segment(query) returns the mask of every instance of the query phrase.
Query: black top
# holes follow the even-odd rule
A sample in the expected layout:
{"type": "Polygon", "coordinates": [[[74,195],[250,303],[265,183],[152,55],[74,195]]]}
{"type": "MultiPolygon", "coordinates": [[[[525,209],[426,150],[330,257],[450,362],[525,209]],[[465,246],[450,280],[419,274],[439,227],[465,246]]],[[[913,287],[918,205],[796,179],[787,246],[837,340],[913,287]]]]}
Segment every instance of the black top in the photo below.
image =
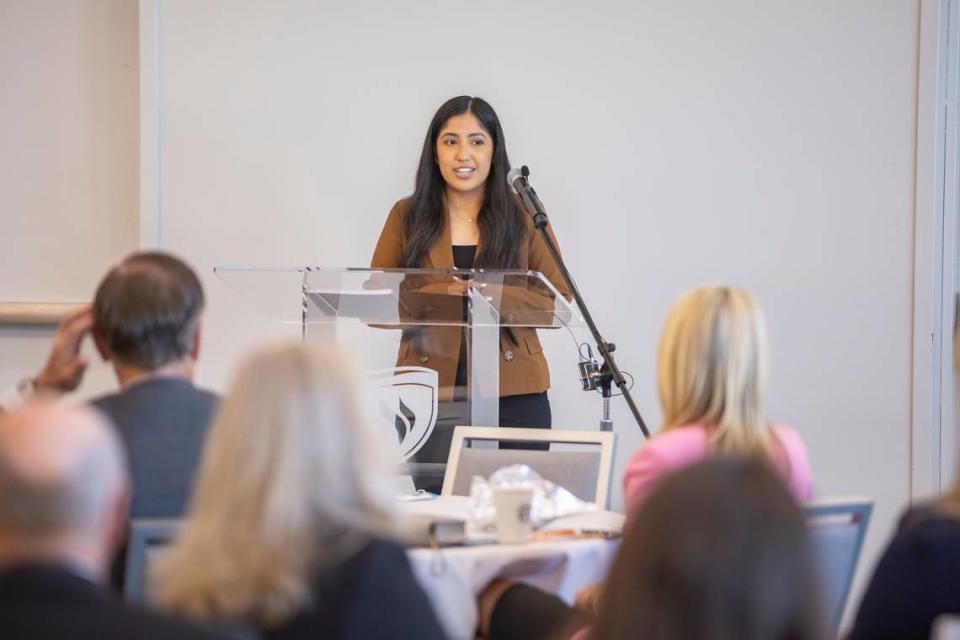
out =
{"type": "Polygon", "coordinates": [[[130,517],[181,517],[184,513],[208,427],[218,403],[218,398],[210,392],[199,389],[186,379],[175,377],[157,377],[135,382],[118,393],[108,395],[92,401],[92,405],[107,415],[115,425],[128,457],[133,487],[130,517]]]}
{"type": "MultiPolygon", "coordinates": [[[[471,269],[475,260],[477,245],[452,245],[454,264],[457,269],[471,269]]],[[[466,361],[466,339],[461,339],[460,353],[459,356],[455,382],[455,386],[460,387],[465,386],[467,382],[466,361]]],[[[467,313],[467,298],[463,299],[463,317],[466,321],[467,313]]]]}
{"type": "Polygon", "coordinates": [[[853,628],[847,640],[880,639],[925,640],[930,637],[932,621],[941,613],[960,614],[960,518],[928,506],[909,510],[901,519],[897,533],[881,557],[858,609],[853,628]]]}
{"type": "Polygon", "coordinates": [[[5,570],[0,575],[0,638],[7,640],[74,640],[82,639],[114,640],[216,640],[225,637],[174,619],[128,605],[102,587],[63,567],[51,565],[24,565],[5,570]]]}
{"type": "Polygon", "coordinates": [[[477,245],[452,245],[454,266],[458,269],[471,269],[475,260],[477,245]]]}
{"type": "Polygon", "coordinates": [[[262,630],[265,640],[314,640],[318,638],[353,640],[379,640],[383,638],[421,640],[442,640],[444,636],[428,599],[414,577],[405,550],[396,543],[374,539],[345,561],[318,573],[313,582],[313,605],[279,628],[262,630]]]}

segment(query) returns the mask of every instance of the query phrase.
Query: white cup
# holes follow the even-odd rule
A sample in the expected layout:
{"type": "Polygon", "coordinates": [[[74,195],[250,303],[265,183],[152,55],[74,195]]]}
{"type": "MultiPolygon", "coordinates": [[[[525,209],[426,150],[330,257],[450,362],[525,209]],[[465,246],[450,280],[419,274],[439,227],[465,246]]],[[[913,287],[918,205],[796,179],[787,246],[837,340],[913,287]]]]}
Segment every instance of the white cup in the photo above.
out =
{"type": "Polygon", "coordinates": [[[532,488],[502,488],[494,490],[494,503],[495,507],[498,533],[498,541],[503,544],[520,544],[528,541],[532,532],[531,507],[533,492],[532,488]]]}

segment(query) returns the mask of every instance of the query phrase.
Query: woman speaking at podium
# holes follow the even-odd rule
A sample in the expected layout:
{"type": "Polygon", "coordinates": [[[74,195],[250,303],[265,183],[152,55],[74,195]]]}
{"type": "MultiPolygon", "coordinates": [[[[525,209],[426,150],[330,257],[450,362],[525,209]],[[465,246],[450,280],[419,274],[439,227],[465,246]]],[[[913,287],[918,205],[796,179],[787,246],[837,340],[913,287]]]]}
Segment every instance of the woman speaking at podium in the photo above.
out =
{"type": "MultiPolygon", "coordinates": [[[[497,269],[526,269],[542,272],[567,299],[570,295],[546,246],[507,181],[510,166],[501,124],[493,108],[480,97],[460,96],[446,101],[434,115],[424,141],[413,195],[396,203],[389,213],[371,261],[372,268],[497,269]]],[[[469,423],[466,399],[467,372],[464,333],[459,327],[428,327],[412,335],[406,331],[401,343],[397,366],[427,366],[438,371],[440,390],[439,416],[433,434],[411,461],[418,462],[446,462],[454,425],[469,423]]],[[[501,330],[499,427],[550,428],[551,414],[547,395],[549,372],[535,328],[517,327],[501,330]]],[[[438,489],[438,480],[414,476],[418,488],[438,489]]]]}

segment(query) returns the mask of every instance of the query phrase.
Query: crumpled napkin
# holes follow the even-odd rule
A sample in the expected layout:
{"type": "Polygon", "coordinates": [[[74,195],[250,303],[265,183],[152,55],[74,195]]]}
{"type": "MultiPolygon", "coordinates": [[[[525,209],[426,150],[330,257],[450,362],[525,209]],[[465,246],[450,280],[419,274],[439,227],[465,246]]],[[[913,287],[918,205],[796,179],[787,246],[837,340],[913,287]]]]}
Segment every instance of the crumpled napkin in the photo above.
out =
{"type": "Polygon", "coordinates": [[[563,487],[543,478],[528,465],[515,464],[496,470],[487,480],[480,476],[473,476],[470,489],[471,507],[471,523],[477,530],[484,530],[494,525],[495,521],[494,491],[499,488],[531,488],[533,492],[531,507],[531,520],[536,529],[559,517],[590,511],[597,511],[597,505],[579,499],[563,487]]]}

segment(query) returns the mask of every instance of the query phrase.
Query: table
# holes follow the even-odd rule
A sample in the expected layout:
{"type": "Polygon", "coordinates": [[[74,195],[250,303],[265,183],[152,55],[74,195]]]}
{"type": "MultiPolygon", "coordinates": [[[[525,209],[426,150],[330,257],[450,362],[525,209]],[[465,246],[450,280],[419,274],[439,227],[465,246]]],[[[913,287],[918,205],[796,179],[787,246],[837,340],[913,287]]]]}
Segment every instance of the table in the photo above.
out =
{"type": "MultiPolygon", "coordinates": [[[[478,618],[476,598],[492,579],[498,577],[531,584],[556,594],[571,604],[576,592],[584,586],[604,580],[617,549],[618,540],[592,538],[588,539],[561,539],[517,545],[488,544],[475,546],[447,547],[440,550],[416,548],[407,551],[414,573],[430,600],[445,632],[451,640],[471,640],[474,636],[478,618]]],[[[457,496],[443,496],[431,500],[403,504],[401,510],[413,514],[464,519],[469,511],[469,498],[457,496]]],[[[596,511],[557,519],[543,529],[548,530],[571,528],[621,530],[624,515],[606,511],[596,511]]]]}

